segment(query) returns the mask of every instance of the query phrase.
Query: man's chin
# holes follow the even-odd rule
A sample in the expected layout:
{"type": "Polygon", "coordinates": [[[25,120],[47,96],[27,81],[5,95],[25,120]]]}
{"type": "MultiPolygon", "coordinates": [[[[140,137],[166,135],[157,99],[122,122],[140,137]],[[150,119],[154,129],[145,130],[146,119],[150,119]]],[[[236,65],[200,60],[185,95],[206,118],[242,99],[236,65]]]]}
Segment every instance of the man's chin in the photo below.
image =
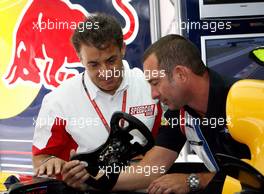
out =
{"type": "Polygon", "coordinates": [[[180,108],[172,104],[168,104],[165,106],[167,106],[169,110],[174,111],[175,110],[179,110],[180,108]]]}
{"type": "Polygon", "coordinates": [[[174,110],[174,107],[170,104],[169,104],[166,102],[162,102],[162,104],[166,107],[168,108],[166,109],[173,110],[174,110]]]}
{"type": "Polygon", "coordinates": [[[118,88],[112,86],[110,87],[100,87],[101,90],[107,93],[111,93],[116,91],[117,89],[118,88]]]}

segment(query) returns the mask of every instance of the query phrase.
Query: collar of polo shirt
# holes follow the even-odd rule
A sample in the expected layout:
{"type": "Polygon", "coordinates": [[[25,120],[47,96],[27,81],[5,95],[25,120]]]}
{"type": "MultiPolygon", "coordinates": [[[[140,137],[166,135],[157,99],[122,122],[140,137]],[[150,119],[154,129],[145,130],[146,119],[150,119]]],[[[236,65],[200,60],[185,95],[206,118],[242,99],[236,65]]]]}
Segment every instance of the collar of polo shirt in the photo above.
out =
{"type": "MultiPolygon", "coordinates": [[[[94,100],[100,92],[106,94],[92,82],[86,71],[85,72],[85,83],[89,92],[91,99],[94,100]]],[[[124,72],[124,76],[122,81],[119,87],[116,92],[116,93],[121,92],[127,89],[129,82],[129,77],[126,75],[129,75],[129,68],[130,70],[128,63],[125,61],[123,61],[124,72]]]]}

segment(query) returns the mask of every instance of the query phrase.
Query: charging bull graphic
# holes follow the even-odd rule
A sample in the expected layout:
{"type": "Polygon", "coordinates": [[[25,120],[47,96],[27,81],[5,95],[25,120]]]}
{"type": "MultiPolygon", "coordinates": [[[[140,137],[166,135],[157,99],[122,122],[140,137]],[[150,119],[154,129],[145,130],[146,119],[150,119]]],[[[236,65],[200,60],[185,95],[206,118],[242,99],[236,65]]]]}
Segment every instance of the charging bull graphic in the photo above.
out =
{"type": "MultiPolygon", "coordinates": [[[[38,84],[43,85],[48,89],[53,89],[60,85],[62,81],[80,73],[76,70],[83,65],[81,65],[73,47],[70,42],[70,38],[73,32],[88,14],[86,10],[79,5],[70,3],[69,1],[63,0],[62,1],[58,0],[36,0],[32,1],[29,1],[22,14],[17,24],[13,38],[15,39],[13,49],[11,61],[8,66],[7,71],[3,77],[3,80],[8,87],[18,84],[38,84]]],[[[137,14],[133,7],[129,4],[130,0],[112,0],[112,3],[115,9],[124,17],[126,24],[123,29],[124,39],[127,44],[131,43],[135,38],[138,32],[139,24],[137,14]]]]}

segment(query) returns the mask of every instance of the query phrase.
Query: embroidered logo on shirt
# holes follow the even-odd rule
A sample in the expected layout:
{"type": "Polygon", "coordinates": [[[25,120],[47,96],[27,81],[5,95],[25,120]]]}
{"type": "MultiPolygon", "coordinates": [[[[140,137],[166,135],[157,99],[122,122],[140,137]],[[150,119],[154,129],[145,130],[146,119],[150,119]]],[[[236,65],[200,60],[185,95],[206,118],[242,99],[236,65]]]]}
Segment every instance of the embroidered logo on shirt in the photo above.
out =
{"type": "Polygon", "coordinates": [[[170,117],[167,121],[167,119],[163,117],[162,119],[161,117],[161,126],[169,126],[171,124],[169,123],[170,117]]]}
{"type": "Polygon", "coordinates": [[[188,140],[188,141],[190,145],[201,146],[203,145],[203,141],[196,141],[188,140]]]}
{"type": "Polygon", "coordinates": [[[140,114],[144,114],[146,116],[150,116],[154,115],[155,105],[156,104],[153,104],[149,105],[144,105],[140,106],[130,107],[129,112],[129,114],[133,115],[140,114]]]}

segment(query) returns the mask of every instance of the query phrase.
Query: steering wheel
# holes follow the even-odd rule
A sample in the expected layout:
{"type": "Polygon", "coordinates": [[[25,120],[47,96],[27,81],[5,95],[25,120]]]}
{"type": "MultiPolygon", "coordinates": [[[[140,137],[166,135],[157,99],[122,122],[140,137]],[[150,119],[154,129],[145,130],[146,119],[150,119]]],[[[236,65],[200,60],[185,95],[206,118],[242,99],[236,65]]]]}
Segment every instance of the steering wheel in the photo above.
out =
{"type": "Polygon", "coordinates": [[[123,166],[128,165],[130,160],[136,156],[142,154],[146,153],[154,144],[154,140],[150,131],[139,119],[128,114],[123,112],[117,111],[112,116],[110,123],[111,130],[108,138],[106,142],[95,151],[92,153],[81,153],[76,155],[71,158],[71,160],[78,160],[86,162],[88,166],[89,172],[91,175],[95,176],[98,174],[99,170],[105,167],[110,166],[116,165],[120,167],[123,166]],[[144,139],[143,142],[133,141],[139,136],[144,139]]]}

